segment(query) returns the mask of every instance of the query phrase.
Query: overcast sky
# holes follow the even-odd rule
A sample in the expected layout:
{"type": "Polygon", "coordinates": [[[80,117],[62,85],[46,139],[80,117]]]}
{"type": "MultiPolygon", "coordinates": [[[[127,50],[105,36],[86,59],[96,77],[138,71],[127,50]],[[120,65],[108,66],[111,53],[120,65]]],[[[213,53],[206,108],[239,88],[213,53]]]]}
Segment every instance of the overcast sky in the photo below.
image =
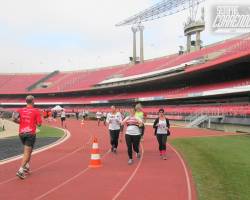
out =
{"type": "MultiPolygon", "coordinates": [[[[162,0],[56,0],[1,0],[0,13],[0,73],[35,72],[50,72],[56,70],[66,71],[71,70],[77,70],[121,64],[128,62],[128,57],[132,55],[132,34],[130,26],[120,27],[115,27],[115,24],[128,17],[162,0]]],[[[188,12],[184,12],[150,22],[145,23],[144,43],[146,59],[157,57],[178,52],[178,45],[185,45],[186,40],[183,34],[183,23],[188,16],[188,12]]],[[[210,11],[211,5],[219,5],[218,0],[208,0],[204,5],[206,12],[206,19],[207,25],[206,29],[202,34],[202,39],[205,45],[217,41],[235,36],[231,34],[224,35],[211,32],[209,26],[210,11]]],[[[234,1],[222,0],[219,2],[247,2],[243,0],[234,1]]]]}

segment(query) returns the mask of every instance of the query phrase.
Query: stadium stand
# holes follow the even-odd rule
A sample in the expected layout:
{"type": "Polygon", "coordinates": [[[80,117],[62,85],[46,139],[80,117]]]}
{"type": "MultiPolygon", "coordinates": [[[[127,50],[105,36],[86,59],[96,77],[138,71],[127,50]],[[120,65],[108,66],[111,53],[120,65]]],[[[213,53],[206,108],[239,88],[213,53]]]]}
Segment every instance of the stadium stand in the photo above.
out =
{"type": "Polygon", "coordinates": [[[247,117],[246,123],[250,121],[250,100],[249,96],[250,86],[250,33],[234,38],[209,45],[200,50],[189,53],[185,53],[181,55],[175,54],[159,58],[148,60],[140,64],[127,64],[90,70],[66,72],[55,71],[51,73],[29,74],[0,74],[0,105],[2,108],[12,110],[25,104],[24,97],[28,94],[33,94],[36,98],[36,103],[41,109],[58,105],[64,106],[67,110],[78,109],[80,110],[87,109],[92,112],[99,110],[107,111],[110,105],[114,104],[124,109],[126,109],[137,102],[141,102],[144,106],[145,111],[154,116],[156,115],[159,107],[164,107],[170,119],[179,120],[185,120],[194,116],[204,115],[234,117],[247,117]]]}

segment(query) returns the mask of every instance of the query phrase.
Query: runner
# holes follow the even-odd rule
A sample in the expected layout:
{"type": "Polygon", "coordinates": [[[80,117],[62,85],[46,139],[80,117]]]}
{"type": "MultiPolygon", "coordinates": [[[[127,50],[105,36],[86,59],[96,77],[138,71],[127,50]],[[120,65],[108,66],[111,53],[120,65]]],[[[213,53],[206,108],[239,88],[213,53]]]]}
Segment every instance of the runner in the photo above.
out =
{"type": "Polygon", "coordinates": [[[98,122],[98,126],[99,126],[102,115],[103,114],[99,111],[97,111],[96,114],[96,118],[98,122]]]}
{"type": "Polygon", "coordinates": [[[66,119],[66,114],[64,108],[61,112],[61,117],[60,115],[61,121],[61,125],[63,128],[64,124],[64,123],[66,119]]]}
{"type": "Polygon", "coordinates": [[[102,115],[103,121],[104,126],[106,126],[107,113],[105,112],[104,111],[102,115]]]}
{"type": "Polygon", "coordinates": [[[79,112],[78,109],[75,113],[76,119],[79,120],[79,112]]]}
{"type": "Polygon", "coordinates": [[[32,152],[36,139],[36,125],[41,126],[42,121],[41,118],[39,111],[33,107],[34,105],[34,97],[30,95],[26,97],[26,100],[27,106],[17,111],[13,118],[14,121],[20,124],[19,127],[19,136],[21,141],[24,146],[23,158],[21,164],[21,166],[16,174],[20,179],[24,179],[25,177],[25,173],[29,173],[30,171],[30,167],[29,163],[31,159],[31,156],[32,152]]]}
{"type": "Polygon", "coordinates": [[[165,117],[164,113],[164,109],[160,108],[162,109],[159,109],[159,116],[154,122],[153,127],[155,130],[155,134],[157,138],[158,143],[159,145],[160,157],[165,160],[167,159],[166,152],[167,135],[168,137],[170,134],[170,130],[169,132],[170,126],[169,120],[165,117]]]}
{"type": "Polygon", "coordinates": [[[111,113],[110,111],[107,115],[106,123],[109,125],[110,140],[111,146],[111,152],[112,152],[116,153],[117,151],[119,137],[121,126],[122,118],[120,113],[116,111],[116,107],[115,106],[111,106],[111,113]]]}
{"type": "Polygon", "coordinates": [[[128,154],[129,158],[128,163],[130,166],[133,162],[133,153],[132,149],[136,152],[136,156],[139,160],[140,156],[139,147],[141,135],[141,133],[139,129],[139,126],[141,126],[143,122],[138,118],[135,115],[135,110],[133,107],[130,111],[130,115],[127,117],[122,121],[122,125],[127,125],[126,133],[125,136],[127,147],[128,154]]]}
{"type": "Polygon", "coordinates": [[[137,118],[141,119],[142,123],[143,122],[139,128],[140,128],[141,136],[141,141],[143,141],[144,131],[145,133],[145,128],[144,124],[145,122],[146,114],[144,111],[143,113],[142,106],[139,102],[137,105],[136,103],[135,110],[136,110],[135,115],[137,118]]]}

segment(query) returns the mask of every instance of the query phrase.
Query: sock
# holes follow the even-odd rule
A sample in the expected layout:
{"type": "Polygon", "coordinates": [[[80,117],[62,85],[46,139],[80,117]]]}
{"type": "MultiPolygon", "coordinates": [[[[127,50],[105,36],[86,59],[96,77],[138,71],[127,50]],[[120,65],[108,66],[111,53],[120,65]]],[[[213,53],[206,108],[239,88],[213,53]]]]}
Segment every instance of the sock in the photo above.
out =
{"type": "Polygon", "coordinates": [[[27,168],[31,167],[29,165],[29,163],[26,163],[25,167],[27,168]]]}
{"type": "Polygon", "coordinates": [[[18,171],[21,173],[23,173],[24,172],[23,167],[20,167],[18,171]]]}

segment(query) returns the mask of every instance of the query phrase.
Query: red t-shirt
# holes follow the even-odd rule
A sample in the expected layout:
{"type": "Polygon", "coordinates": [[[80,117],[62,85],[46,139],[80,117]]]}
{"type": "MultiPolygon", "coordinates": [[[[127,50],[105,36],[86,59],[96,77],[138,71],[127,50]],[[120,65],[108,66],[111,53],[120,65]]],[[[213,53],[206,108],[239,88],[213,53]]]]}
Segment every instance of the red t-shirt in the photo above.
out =
{"type": "Polygon", "coordinates": [[[41,125],[42,122],[40,114],[38,109],[31,107],[27,107],[20,109],[17,111],[19,114],[20,119],[19,132],[20,134],[24,133],[28,133],[35,134],[36,132],[36,127],[37,125],[41,125]]]}

